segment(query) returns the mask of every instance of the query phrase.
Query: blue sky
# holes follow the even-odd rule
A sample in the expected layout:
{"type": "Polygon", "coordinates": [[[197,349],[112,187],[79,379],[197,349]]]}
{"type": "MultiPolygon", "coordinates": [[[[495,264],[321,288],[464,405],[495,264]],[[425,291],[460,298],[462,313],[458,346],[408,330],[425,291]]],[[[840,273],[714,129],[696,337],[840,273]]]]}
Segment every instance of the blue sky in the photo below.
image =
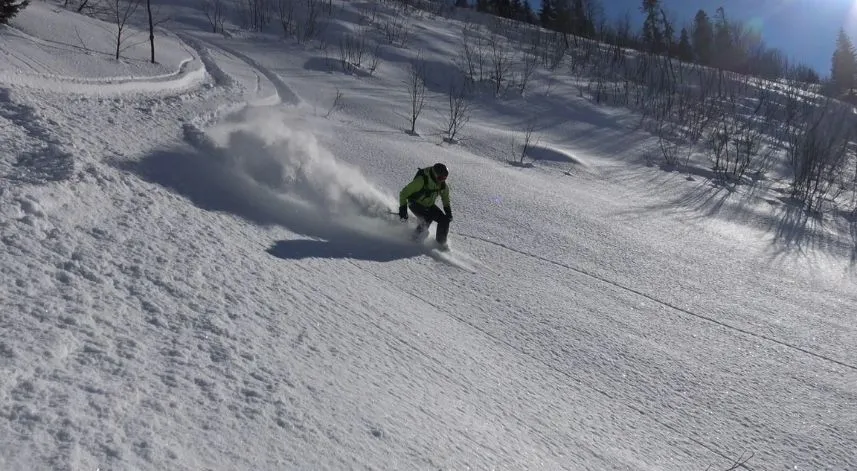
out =
{"type": "MultiPolygon", "coordinates": [[[[768,45],[782,50],[791,58],[810,65],[823,75],[827,75],[838,29],[843,25],[852,37],[857,39],[857,0],[662,0],[665,9],[673,15],[680,25],[685,21],[689,23],[700,8],[705,9],[712,17],[718,6],[723,6],[728,17],[745,20],[761,31],[763,38],[768,45]]],[[[629,10],[633,21],[642,22],[642,15],[639,11],[642,0],[601,0],[609,19],[617,18],[629,10]]],[[[540,6],[540,0],[531,0],[531,4],[540,6]]]]}

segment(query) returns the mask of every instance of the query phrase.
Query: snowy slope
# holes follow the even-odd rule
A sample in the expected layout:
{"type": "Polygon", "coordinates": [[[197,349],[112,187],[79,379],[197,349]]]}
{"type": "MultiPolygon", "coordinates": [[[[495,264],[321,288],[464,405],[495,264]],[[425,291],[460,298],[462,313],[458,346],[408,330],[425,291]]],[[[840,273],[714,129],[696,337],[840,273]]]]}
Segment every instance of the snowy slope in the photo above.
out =
{"type": "MultiPolygon", "coordinates": [[[[529,96],[481,101],[459,145],[442,144],[444,74],[457,50],[458,22],[441,18],[413,19],[411,48],[387,48],[374,75],[343,74],[331,52],[261,34],[224,36],[205,32],[202,20],[171,23],[160,66],[97,57],[70,47],[61,54],[41,49],[47,40],[69,43],[92,19],[35,3],[1,35],[6,55],[0,55],[0,313],[0,469],[707,469],[727,469],[743,455],[747,469],[851,469],[857,467],[857,370],[853,235],[832,223],[818,228],[767,194],[733,194],[706,181],[644,165],[652,137],[631,128],[635,116],[578,99],[571,77],[549,83],[541,71],[529,96]],[[420,166],[439,161],[450,165],[454,215],[451,255],[403,241],[403,226],[387,221],[399,189],[420,166]],[[418,123],[418,136],[407,135],[407,65],[417,46],[436,74],[429,107],[418,123]],[[511,140],[534,115],[541,120],[538,152],[545,158],[529,169],[512,166],[511,140]],[[39,68],[26,70],[21,59],[38,56],[39,68]],[[329,114],[338,89],[343,97],[329,114]]],[[[340,4],[338,26],[355,29],[360,2],[340,4]]],[[[110,50],[107,36],[88,40],[89,49],[110,50]]]]}

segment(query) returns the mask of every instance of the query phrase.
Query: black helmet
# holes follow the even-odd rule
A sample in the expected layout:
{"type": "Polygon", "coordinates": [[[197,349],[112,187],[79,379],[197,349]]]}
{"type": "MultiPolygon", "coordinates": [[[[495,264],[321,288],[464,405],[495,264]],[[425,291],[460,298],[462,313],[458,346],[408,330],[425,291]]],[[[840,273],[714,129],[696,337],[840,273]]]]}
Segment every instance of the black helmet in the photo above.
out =
{"type": "Polygon", "coordinates": [[[442,163],[437,163],[432,166],[432,172],[437,180],[445,180],[449,173],[447,167],[442,163]]]}

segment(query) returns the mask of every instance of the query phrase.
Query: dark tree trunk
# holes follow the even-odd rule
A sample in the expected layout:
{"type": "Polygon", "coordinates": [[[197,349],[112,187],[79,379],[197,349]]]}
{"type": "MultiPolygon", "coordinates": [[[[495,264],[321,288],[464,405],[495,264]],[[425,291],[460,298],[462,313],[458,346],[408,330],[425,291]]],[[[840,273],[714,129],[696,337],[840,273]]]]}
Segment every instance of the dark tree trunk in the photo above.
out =
{"type": "Polygon", "coordinates": [[[151,56],[151,63],[155,64],[155,54],[154,31],[154,25],[151,6],[151,0],[147,0],[147,6],[149,25],[149,33],[151,56]]]}

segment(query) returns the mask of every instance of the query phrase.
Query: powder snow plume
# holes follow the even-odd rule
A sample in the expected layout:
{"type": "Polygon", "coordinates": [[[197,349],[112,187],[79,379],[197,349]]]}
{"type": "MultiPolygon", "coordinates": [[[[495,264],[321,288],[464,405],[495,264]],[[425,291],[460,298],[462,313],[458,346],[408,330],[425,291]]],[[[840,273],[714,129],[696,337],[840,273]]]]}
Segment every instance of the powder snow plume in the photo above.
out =
{"type": "Polygon", "coordinates": [[[256,223],[281,225],[295,232],[315,237],[328,238],[339,236],[343,231],[394,241],[401,239],[408,229],[391,218],[390,212],[398,203],[370,182],[357,168],[339,161],[319,144],[313,133],[287,114],[268,108],[246,109],[203,131],[188,124],[185,128],[185,139],[195,148],[195,152],[177,150],[159,151],[145,158],[139,170],[142,175],[187,196],[199,206],[208,209],[232,213],[256,223]]]}
{"type": "Polygon", "coordinates": [[[357,168],[336,160],[330,152],[320,146],[314,135],[309,131],[300,129],[298,124],[284,113],[262,108],[243,113],[241,122],[227,122],[214,127],[206,132],[218,147],[222,148],[237,170],[257,182],[312,206],[326,216],[348,216],[358,214],[366,216],[383,216],[396,203],[373,186],[357,168]]]}

